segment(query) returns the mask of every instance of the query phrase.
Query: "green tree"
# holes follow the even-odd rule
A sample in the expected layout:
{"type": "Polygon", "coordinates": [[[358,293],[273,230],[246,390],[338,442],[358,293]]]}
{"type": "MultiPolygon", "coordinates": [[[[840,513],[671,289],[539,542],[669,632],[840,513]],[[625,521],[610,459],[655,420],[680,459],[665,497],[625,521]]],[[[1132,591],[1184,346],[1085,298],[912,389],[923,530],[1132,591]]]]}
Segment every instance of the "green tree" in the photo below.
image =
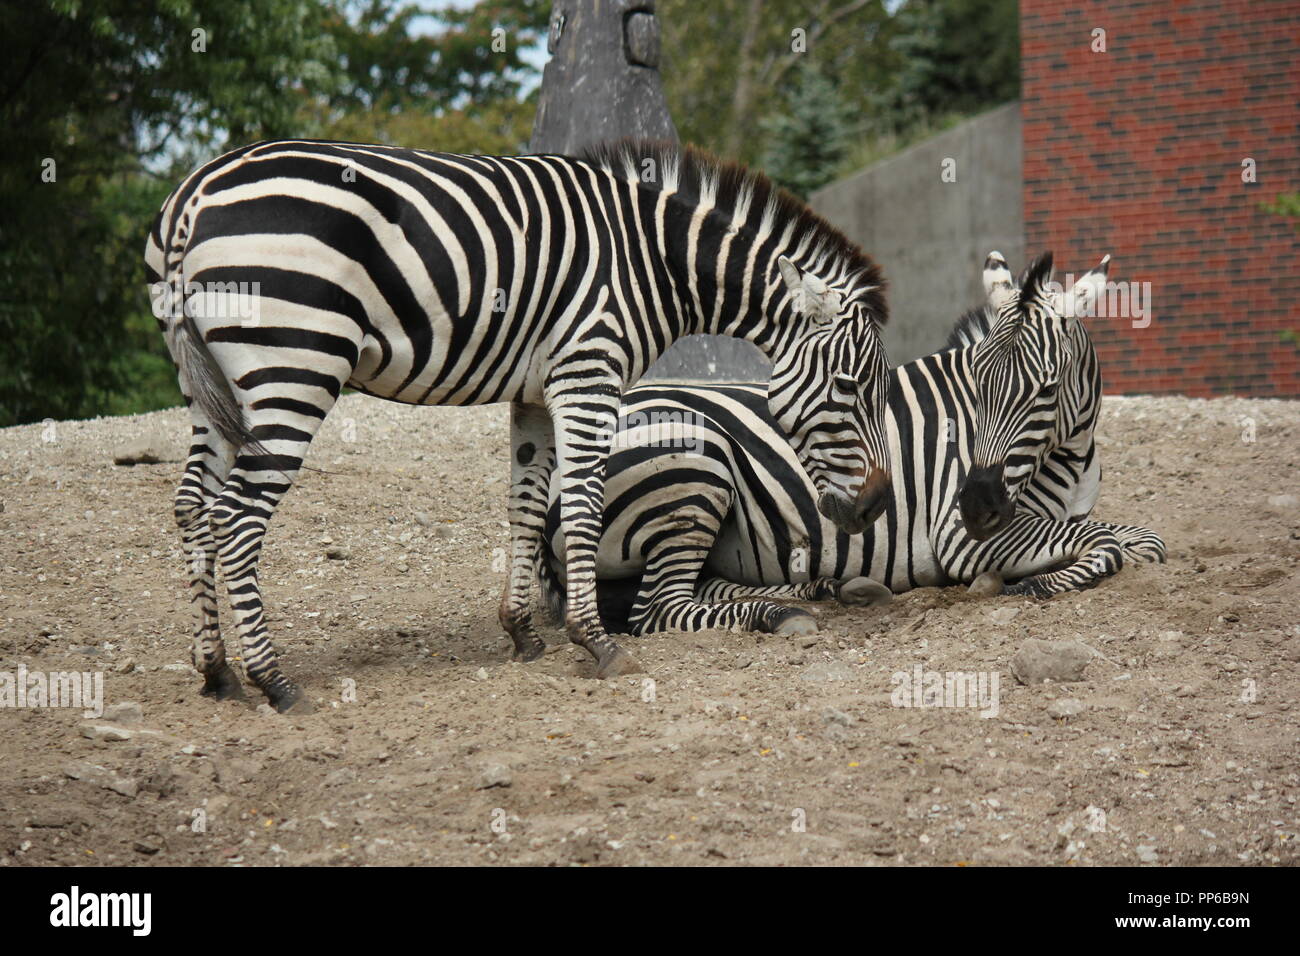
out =
{"type": "Polygon", "coordinates": [[[897,11],[891,45],[900,68],[894,79],[877,101],[886,125],[896,130],[951,114],[971,115],[1017,98],[1020,92],[1019,37],[1019,6],[1017,0],[908,0],[897,11]]]}
{"type": "Polygon", "coordinates": [[[805,197],[831,180],[840,169],[846,157],[854,130],[854,114],[852,108],[816,66],[809,64],[798,70],[792,89],[785,98],[786,111],[764,119],[762,126],[766,141],[760,164],[773,179],[799,196],[805,197]]]}
{"type": "Polygon", "coordinates": [[[471,7],[449,9],[439,13],[440,32],[428,34],[415,33],[415,23],[424,13],[417,5],[389,0],[370,0],[349,16],[350,5],[341,6],[328,21],[328,28],[339,53],[345,79],[334,93],[303,104],[302,126],[325,138],[409,146],[453,152],[513,153],[523,151],[531,130],[534,102],[520,99],[524,88],[537,74],[522,54],[547,31],[550,0],[483,0],[471,7]]]}
{"type": "Polygon", "coordinates": [[[227,137],[240,140],[291,132],[297,108],[293,93],[331,84],[333,48],[322,28],[322,8],[299,0],[44,0],[38,3],[7,4],[0,11],[0,28],[12,53],[0,65],[0,108],[5,132],[0,144],[0,425],[43,418],[93,415],[111,406],[110,396],[132,388],[134,377],[156,378],[161,342],[155,330],[151,349],[139,354],[142,331],[151,321],[140,262],[145,232],[171,183],[170,168],[185,142],[201,150],[227,137]]]}
{"type": "Polygon", "coordinates": [[[490,0],[440,13],[427,37],[417,4],[350,0],[39,0],[0,7],[0,25],[12,54],[0,62],[0,109],[5,135],[0,142],[0,426],[26,421],[142,411],[179,402],[174,373],[149,308],[142,264],[144,237],[161,202],[182,175],[227,147],[274,136],[320,135],[467,151],[514,152],[526,141],[532,110],[518,95],[535,71],[520,55],[545,30],[549,0],[490,0]]]}
{"type": "Polygon", "coordinates": [[[663,76],[668,102],[682,140],[702,145],[732,159],[757,162],[777,128],[762,129],[762,119],[780,113],[803,65],[813,62],[824,77],[831,78],[839,96],[864,124],[871,91],[882,89],[894,73],[896,56],[889,46],[894,24],[881,0],[662,0],[658,5],[663,36],[663,76]]]}

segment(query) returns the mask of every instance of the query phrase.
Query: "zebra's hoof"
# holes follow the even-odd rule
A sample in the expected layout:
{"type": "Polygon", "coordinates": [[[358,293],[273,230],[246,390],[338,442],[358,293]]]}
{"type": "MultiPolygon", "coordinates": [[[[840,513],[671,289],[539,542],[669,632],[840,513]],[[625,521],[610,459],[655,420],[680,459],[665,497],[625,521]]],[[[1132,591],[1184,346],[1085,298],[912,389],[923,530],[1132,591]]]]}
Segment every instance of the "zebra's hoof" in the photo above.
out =
{"type": "Polygon", "coordinates": [[[534,661],[542,657],[546,652],[546,645],[539,639],[535,643],[525,646],[516,646],[511,658],[513,662],[526,663],[534,661]]]}
{"type": "Polygon", "coordinates": [[[786,608],[771,621],[771,633],[780,636],[797,637],[817,633],[818,626],[813,615],[806,611],[798,608],[786,608]]]}
{"type": "Polygon", "coordinates": [[[623,675],[641,672],[642,668],[631,654],[619,647],[614,647],[599,663],[596,674],[597,679],[606,679],[623,675]]]}
{"type": "Polygon", "coordinates": [[[970,596],[979,598],[995,596],[1004,593],[1004,582],[1002,576],[997,571],[988,571],[978,576],[970,585],[967,592],[970,596]]]}
{"type": "Polygon", "coordinates": [[[201,696],[210,697],[219,700],[243,699],[244,695],[242,683],[229,664],[225,664],[219,670],[206,674],[203,686],[200,691],[201,696]]]}
{"type": "Polygon", "coordinates": [[[315,708],[311,702],[296,684],[287,683],[267,691],[269,701],[276,711],[282,714],[302,715],[312,713],[315,708]]]}
{"type": "Polygon", "coordinates": [[[886,586],[866,577],[857,577],[841,585],[839,593],[839,599],[842,604],[852,606],[882,606],[892,602],[893,592],[886,586]]]}

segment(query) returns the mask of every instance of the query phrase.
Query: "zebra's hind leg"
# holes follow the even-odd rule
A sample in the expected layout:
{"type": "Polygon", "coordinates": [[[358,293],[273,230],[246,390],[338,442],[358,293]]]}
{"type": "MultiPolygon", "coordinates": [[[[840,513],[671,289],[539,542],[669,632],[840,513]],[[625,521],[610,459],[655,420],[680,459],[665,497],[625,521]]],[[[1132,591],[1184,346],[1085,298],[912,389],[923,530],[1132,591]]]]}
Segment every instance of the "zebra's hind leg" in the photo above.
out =
{"type": "MultiPolygon", "coordinates": [[[[818,630],[814,616],[805,610],[762,599],[752,599],[754,591],[778,589],[751,589],[715,578],[701,581],[701,575],[731,501],[714,501],[700,495],[680,504],[664,519],[672,525],[656,532],[653,525],[640,592],[630,619],[633,634],[664,630],[696,631],[710,629],[737,629],[792,636],[814,633],[818,630]]],[[[830,594],[829,589],[816,582],[784,597],[806,599],[813,594],[830,594]]]]}
{"type": "Polygon", "coordinates": [[[637,660],[608,636],[600,620],[596,585],[597,555],[603,528],[604,478],[619,410],[620,388],[613,382],[593,382],[561,367],[553,371],[555,396],[547,399],[555,427],[561,529],[565,540],[566,630],[571,641],[587,650],[597,661],[596,677],[602,679],[641,671],[637,660]]]}
{"type": "Polygon", "coordinates": [[[240,698],[243,694],[242,684],[227,660],[220,629],[216,585],[217,548],[209,522],[211,505],[221,491],[230,468],[233,450],[207,422],[195,406],[191,410],[193,440],[185,470],[176,493],[174,513],[182,536],[182,546],[189,576],[191,601],[197,615],[191,653],[193,665],[205,679],[200,694],[222,700],[240,698]]]}
{"type": "Polygon", "coordinates": [[[697,591],[697,598],[711,602],[752,598],[814,602],[836,601],[847,606],[881,606],[890,602],[894,594],[888,587],[867,577],[858,577],[842,582],[833,578],[825,577],[802,583],[762,586],[736,584],[719,578],[711,578],[702,583],[697,591]]]}
{"type": "MultiPolygon", "coordinates": [[[[712,600],[705,598],[694,587],[694,581],[704,562],[703,556],[694,568],[678,567],[676,579],[663,579],[654,589],[644,590],[632,617],[637,621],[632,633],[642,633],[664,630],[698,631],[712,629],[734,629],[788,636],[797,636],[816,633],[818,629],[815,618],[806,610],[762,598],[712,600]]],[[[716,593],[724,588],[739,587],[713,578],[703,588],[716,593]]]]}
{"type": "Polygon", "coordinates": [[[325,412],[293,414],[292,423],[278,401],[254,402],[249,418],[252,434],[262,446],[245,445],[239,450],[223,489],[212,508],[210,521],[218,550],[219,562],[240,636],[244,668],[248,677],[267,697],[271,705],[281,712],[310,712],[311,706],[298,686],[282,673],[275,650],[268,636],[257,568],[267,528],[277,506],[291,487],[325,412]]]}
{"type": "Polygon", "coordinates": [[[523,662],[534,661],[544,653],[545,645],[533,625],[531,617],[531,585],[537,570],[546,517],[550,478],[555,466],[554,432],[549,412],[543,407],[511,403],[511,482],[508,512],[510,531],[510,566],[499,610],[499,620],[514,644],[513,660],[523,662]]]}

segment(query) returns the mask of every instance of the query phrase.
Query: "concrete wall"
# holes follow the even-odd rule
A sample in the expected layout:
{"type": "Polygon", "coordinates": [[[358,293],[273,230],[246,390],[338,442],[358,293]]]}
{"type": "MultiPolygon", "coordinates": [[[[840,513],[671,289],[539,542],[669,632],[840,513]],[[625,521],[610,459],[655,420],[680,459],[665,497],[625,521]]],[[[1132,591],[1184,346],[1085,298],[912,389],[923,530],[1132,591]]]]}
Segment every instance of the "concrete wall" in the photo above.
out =
{"type": "Polygon", "coordinates": [[[1024,266],[1021,121],[1019,103],[1011,103],[974,118],[818,191],[810,199],[811,205],[864,249],[882,268],[887,281],[890,316],[884,336],[891,364],[900,364],[941,348],[960,313],[984,300],[980,275],[987,252],[997,249],[1006,256],[1014,273],[1024,266]],[[955,159],[955,182],[941,181],[944,159],[955,159]]]}

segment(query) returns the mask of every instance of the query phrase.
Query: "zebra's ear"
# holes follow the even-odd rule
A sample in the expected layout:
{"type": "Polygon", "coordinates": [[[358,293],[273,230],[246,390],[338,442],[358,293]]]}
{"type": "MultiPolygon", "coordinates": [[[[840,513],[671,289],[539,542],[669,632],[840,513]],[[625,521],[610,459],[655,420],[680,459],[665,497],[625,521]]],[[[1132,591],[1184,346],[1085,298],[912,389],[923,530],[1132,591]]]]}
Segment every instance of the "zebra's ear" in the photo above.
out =
{"type": "Polygon", "coordinates": [[[1098,297],[1102,294],[1106,284],[1110,258],[1108,253],[1096,267],[1080,277],[1072,288],[1059,297],[1059,309],[1064,316],[1071,318],[1079,318],[1093,315],[1098,297]]]}
{"type": "Polygon", "coordinates": [[[778,260],[778,268],[790,294],[795,311],[821,322],[826,322],[834,319],[839,312],[842,304],[840,295],[831,289],[822,278],[810,272],[802,271],[787,256],[780,256],[778,260]]]}
{"type": "Polygon", "coordinates": [[[1005,259],[1000,252],[994,251],[986,258],[983,275],[983,283],[988,303],[995,311],[1000,310],[1011,296],[1014,290],[1011,273],[1005,259]]]}
{"type": "Polygon", "coordinates": [[[1047,251],[1034,260],[1026,269],[1021,280],[1020,300],[1021,304],[1035,301],[1050,302],[1053,267],[1053,257],[1051,251],[1047,251]]]}
{"type": "Polygon", "coordinates": [[[791,296],[797,296],[802,287],[801,273],[791,260],[785,256],[779,256],[778,261],[778,267],[782,278],[791,296]]]}

